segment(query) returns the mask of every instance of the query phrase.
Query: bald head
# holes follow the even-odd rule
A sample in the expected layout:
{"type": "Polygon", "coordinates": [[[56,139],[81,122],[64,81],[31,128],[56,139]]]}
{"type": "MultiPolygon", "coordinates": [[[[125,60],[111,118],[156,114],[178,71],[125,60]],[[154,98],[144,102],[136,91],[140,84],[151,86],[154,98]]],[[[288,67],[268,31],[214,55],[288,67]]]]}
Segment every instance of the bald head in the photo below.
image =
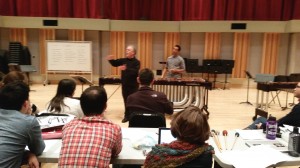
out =
{"type": "Polygon", "coordinates": [[[136,50],[134,46],[130,45],[126,47],[126,57],[129,58],[134,58],[136,54],[136,50]]]}

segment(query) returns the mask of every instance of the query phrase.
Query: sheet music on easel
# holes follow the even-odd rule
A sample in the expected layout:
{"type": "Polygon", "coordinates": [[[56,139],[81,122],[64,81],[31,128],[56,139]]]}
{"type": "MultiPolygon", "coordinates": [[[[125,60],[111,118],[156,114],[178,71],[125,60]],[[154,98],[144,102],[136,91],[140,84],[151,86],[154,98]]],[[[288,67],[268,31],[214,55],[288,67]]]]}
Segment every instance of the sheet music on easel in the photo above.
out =
{"type": "Polygon", "coordinates": [[[71,75],[69,76],[78,81],[83,85],[83,84],[87,84],[91,86],[93,85],[92,81],[90,81],[84,77],[79,75],[71,75]]]}

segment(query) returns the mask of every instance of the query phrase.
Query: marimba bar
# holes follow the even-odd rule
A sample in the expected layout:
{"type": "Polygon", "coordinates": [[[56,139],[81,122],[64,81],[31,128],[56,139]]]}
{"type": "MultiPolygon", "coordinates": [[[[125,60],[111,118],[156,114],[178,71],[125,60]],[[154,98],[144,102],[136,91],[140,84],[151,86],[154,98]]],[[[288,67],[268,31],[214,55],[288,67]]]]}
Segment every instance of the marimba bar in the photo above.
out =
{"type": "MultiPolygon", "coordinates": [[[[162,92],[166,94],[169,100],[173,102],[174,106],[174,108],[184,108],[191,105],[198,106],[199,108],[203,108],[207,111],[208,101],[208,90],[212,90],[212,83],[207,81],[203,81],[203,79],[156,79],[153,86],[152,87],[154,90],[162,92]]],[[[121,80],[118,78],[106,78],[103,77],[99,78],[99,85],[112,84],[120,84],[121,80]]]]}

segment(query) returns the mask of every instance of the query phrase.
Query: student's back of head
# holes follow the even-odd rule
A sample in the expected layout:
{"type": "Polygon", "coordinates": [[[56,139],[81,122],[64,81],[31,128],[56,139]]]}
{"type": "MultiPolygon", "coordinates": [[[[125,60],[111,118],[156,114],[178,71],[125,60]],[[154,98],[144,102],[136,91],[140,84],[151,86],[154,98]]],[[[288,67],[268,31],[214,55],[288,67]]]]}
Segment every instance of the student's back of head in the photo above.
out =
{"type": "Polygon", "coordinates": [[[204,113],[204,111],[195,106],[192,106],[188,107],[182,111],[175,114],[171,122],[171,131],[173,136],[182,141],[188,142],[193,144],[197,144],[201,145],[205,143],[205,141],[209,139],[210,133],[210,127],[208,123],[208,114],[204,113]]]}
{"type": "Polygon", "coordinates": [[[27,101],[29,98],[29,92],[30,90],[28,85],[21,81],[15,81],[17,82],[12,82],[5,85],[0,89],[0,108],[10,110],[21,110],[22,107],[25,101],[27,101]]]}
{"type": "Polygon", "coordinates": [[[154,75],[152,71],[153,70],[147,69],[149,68],[145,68],[141,70],[140,69],[139,76],[138,74],[139,80],[141,85],[147,85],[149,86],[153,80],[154,79],[154,75]]]}
{"type": "Polygon", "coordinates": [[[56,95],[57,96],[72,97],[76,88],[76,84],[74,80],[70,79],[63,79],[59,81],[57,90],[56,95]]]}
{"type": "Polygon", "coordinates": [[[18,71],[10,71],[9,73],[4,76],[3,81],[2,81],[4,85],[5,85],[12,82],[18,81],[22,81],[27,84],[28,82],[27,78],[22,72],[18,71]]]}
{"type": "Polygon", "coordinates": [[[103,113],[103,112],[106,108],[107,99],[107,95],[105,90],[103,87],[97,86],[92,86],[88,88],[81,94],[80,100],[80,104],[83,111],[86,116],[97,115],[99,115],[103,113]]]}
{"type": "Polygon", "coordinates": [[[59,81],[56,94],[50,101],[48,109],[51,113],[52,111],[57,112],[61,112],[62,110],[62,106],[66,106],[63,101],[65,97],[72,97],[74,93],[76,88],[76,84],[74,80],[70,79],[63,79],[59,81]]]}

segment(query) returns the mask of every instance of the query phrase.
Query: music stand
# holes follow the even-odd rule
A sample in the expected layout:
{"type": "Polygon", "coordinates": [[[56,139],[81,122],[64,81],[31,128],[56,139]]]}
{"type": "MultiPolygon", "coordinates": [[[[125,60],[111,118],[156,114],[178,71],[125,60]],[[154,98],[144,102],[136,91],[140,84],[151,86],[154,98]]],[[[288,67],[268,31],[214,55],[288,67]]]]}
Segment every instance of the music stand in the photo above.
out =
{"type": "Polygon", "coordinates": [[[240,102],[240,104],[244,104],[247,103],[245,104],[254,105],[252,103],[248,101],[249,95],[249,87],[250,79],[252,79],[253,78],[251,74],[247,71],[245,70],[246,75],[248,79],[247,80],[247,98],[245,102],[240,102]]]}
{"type": "Polygon", "coordinates": [[[79,81],[81,83],[82,87],[82,93],[83,91],[83,86],[84,84],[88,84],[90,86],[95,85],[93,83],[84,77],[83,76],[75,75],[70,75],[70,77],[71,77],[77,81],[79,81]]]}
{"type": "Polygon", "coordinates": [[[36,68],[34,67],[36,66],[30,65],[19,65],[20,67],[21,72],[25,72],[28,79],[28,83],[30,84],[31,82],[29,73],[33,72],[37,72],[36,68]]]}

